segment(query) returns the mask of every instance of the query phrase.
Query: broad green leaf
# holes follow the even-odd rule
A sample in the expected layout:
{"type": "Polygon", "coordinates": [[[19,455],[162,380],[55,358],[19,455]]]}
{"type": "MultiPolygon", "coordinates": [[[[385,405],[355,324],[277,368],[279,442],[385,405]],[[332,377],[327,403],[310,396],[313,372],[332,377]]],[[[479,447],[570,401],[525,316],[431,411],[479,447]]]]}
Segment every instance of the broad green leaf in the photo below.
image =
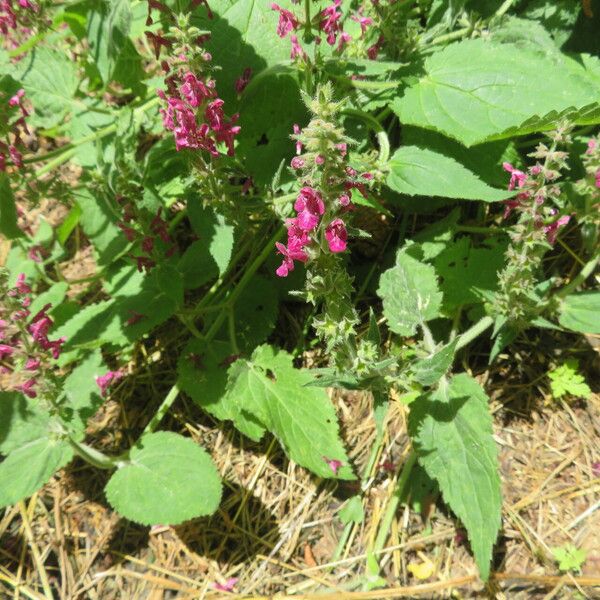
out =
{"type": "Polygon", "coordinates": [[[551,128],[559,118],[567,117],[579,124],[590,124],[600,121],[600,107],[598,100],[600,85],[591,77],[586,69],[567,57],[557,61],[536,51],[518,47],[512,44],[500,44],[478,39],[451,44],[425,61],[425,74],[391,105],[402,122],[438,131],[469,146],[487,141],[526,134],[551,128]]]}
{"type": "Polygon", "coordinates": [[[110,369],[104,364],[101,352],[97,349],[85,356],[64,381],[62,389],[66,396],[67,402],[65,408],[65,414],[71,414],[70,424],[77,429],[85,429],[88,419],[93,416],[102,403],[102,399],[100,395],[100,390],[96,382],[96,377],[103,375],[110,369]]]}
{"type": "Polygon", "coordinates": [[[205,244],[209,251],[219,271],[219,274],[223,274],[227,268],[232,254],[234,242],[234,227],[226,222],[225,218],[211,209],[203,207],[199,198],[193,197],[188,202],[188,215],[194,231],[199,237],[201,242],[205,244]]]}
{"type": "Polygon", "coordinates": [[[56,439],[52,439],[47,435],[26,443],[19,447],[12,450],[0,464],[0,507],[10,505],[30,496],[44,485],[56,471],[66,465],[72,459],[73,451],[67,442],[56,439]]]}
{"type": "Polygon", "coordinates": [[[558,318],[560,325],[566,328],[577,332],[591,334],[600,334],[600,291],[587,291],[570,295],[560,301],[559,314],[558,318]]]}
{"type": "Polygon", "coordinates": [[[178,386],[186,393],[202,408],[218,419],[232,421],[237,429],[254,441],[260,441],[265,431],[264,426],[253,416],[240,411],[234,399],[226,393],[229,366],[238,358],[228,342],[214,341],[208,344],[198,339],[193,339],[185,347],[181,353],[178,363],[178,386]]]}
{"type": "Polygon", "coordinates": [[[0,234],[9,239],[13,239],[24,236],[17,224],[17,214],[15,201],[8,176],[6,172],[0,172],[0,234]]]}
{"type": "Polygon", "coordinates": [[[115,224],[121,218],[115,206],[110,204],[103,194],[94,192],[87,188],[81,188],[74,193],[75,199],[82,212],[80,222],[82,229],[93,244],[98,265],[103,266],[108,264],[122,254],[128,243],[121,231],[115,224]]]}
{"type": "Polygon", "coordinates": [[[485,183],[474,173],[452,158],[425,148],[414,146],[402,146],[394,153],[389,162],[389,173],[387,179],[387,185],[395,191],[413,196],[414,195],[435,196],[492,202],[504,200],[515,194],[491,187],[485,183]]]}
{"type": "Polygon", "coordinates": [[[69,55],[71,51],[57,50],[37,46],[16,64],[13,75],[22,82],[27,96],[34,106],[34,111],[27,121],[32,125],[48,128],[61,122],[66,112],[73,108],[74,96],[78,86],[78,77],[75,63],[69,55]]]}
{"type": "Polygon", "coordinates": [[[221,496],[221,482],[217,470],[208,453],[190,439],[171,432],[160,432],[145,435],[129,453],[129,460],[114,473],[105,488],[106,497],[115,510],[128,519],[145,525],[160,524],[174,525],[193,518],[212,514],[217,510],[221,496]]]}
{"type": "Polygon", "coordinates": [[[38,399],[30,399],[17,392],[1,391],[0,396],[0,452],[5,455],[30,442],[45,436],[50,428],[50,416],[38,399]]]}
{"type": "Polygon", "coordinates": [[[551,34],[559,47],[570,38],[576,23],[580,14],[581,4],[580,0],[532,0],[526,4],[521,15],[528,19],[527,23],[531,23],[535,27],[542,27],[551,34]]]}
{"type": "Polygon", "coordinates": [[[362,504],[362,499],[360,495],[349,498],[338,514],[339,518],[343,524],[354,523],[362,523],[364,519],[364,512],[362,504]]]}
{"type": "Polygon", "coordinates": [[[414,378],[423,385],[430,386],[438,382],[446,373],[451,366],[454,359],[455,349],[459,338],[455,338],[453,341],[443,347],[433,354],[426,358],[419,361],[415,364],[414,378]]]}
{"type": "Polygon", "coordinates": [[[442,299],[442,295],[439,289],[434,268],[430,265],[424,263],[410,255],[406,249],[401,249],[397,254],[395,266],[381,274],[378,292],[379,297],[383,299],[383,313],[387,319],[389,328],[395,333],[405,336],[410,336],[415,334],[420,323],[433,319],[439,316],[442,299]]]}
{"type": "Polygon", "coordinates": [[[592,391],[585,381],[585,378],[579,372],[579,361],[576,359],[567,359],[566,362],[547,374],[551,381],[550,385],[553,397],[557,399],[565,395],[570,395],[575,397],[590,398],[592,391]]]}
{"type": "Polygon", "coordinates": [[[419,462],[430,477],[437,481],[445,501],[467,529],[471,547],[482,578],[488,580],[493,547],[500,527],[502,501],[496,445],[493,438],[492,421],[488,406],[488,398],[477,382],[464,373],[452,378],[448,384],[437,391],[424,395],[412,404],[409,417],[409,430],[419,462]]]}
{"type": "Polygon", "coordinates": [[[423,254],[423,260],[427,261],[437,256],[445,250],[452,241],[455,235],[459,217],[461,212],[459,207],[455,207],[448,215],[443,218],[436,221],[412,237],[412,241],[418,242],[423,254]]]}
{"type": "Polygon", "coordinates": [[[49,314],[52,314],[55,309],[61,304],[65,297],[69,286],[66,282],[57,282],[45,291],[41,293],[34,298],[29,308],[30,312],[34,315],[38,313],[42,308],[48,304],[52,305],[48,310],[49,314]]]}
{"type": "Polygon", "coordinates": [[[355,479],[342,443],[339,437],[337,419],[334,408],[325,391],[319,388],[305,386],[314,379],[309,370],[294,369],[291,355],[264,344],[256,349],[250,360],[239,359],[229,370],[228,393],[241,411],[255,417],[279,440],[290,459],[320,476],[327,478],[335,477],[347,480],[355,479]],[[331,461],[339,461],[339,470],[330,467],[331,461]]]}
{"type": "Polygon", "coordinates": [[[433,260],[436,272],[441,279],[441,287],[443,294],[443,310],[448,314],[452,314],[460,306],[483,302],[492,292],[496,291],[498,284],[498,272],[504,267],[506,243],[500,236],[493,237],[481,247],[473,247],[470,237],[463,236],[451,244],[433,260]]]}
{"type": "MultiPolygon", "coordinates": [[[[85,138],[94,134],[112,124],[117,117],[106,110],[106,104],[95,98],[85,98],[75,108],[71,116],[69,125],[71,139],[76,140],[85,138]]],[[[99,139],[93,140],[79,145],[73,159],[76,163],[85,168],[96,167],[100,160],[104,159],[106,150],[112,143],[115,134],[111,134],[99,139]]],[[[85,203],[85,197],[91,195],[90,191],[85,187],[76,191],[76,198],[83,198],[85,203]]]]}
{"type": "Polygon", "coordinates": [[[178,268],[183,276],[184,285],[186,289],[195,289],[218,277],[219,273],[218,267],[214,259],[210,253],[206,240],[199,240],[192,243],[184,252],[178,264],[178,268]]]}
{"type": "Polygon", "coordinates": [[[287,168],[294,153],[294,142],[289,138],[293,131],[293,125],[306,123],[308,119],[306,107],[301,99],[298,81],[293,71],[286,70],[282,71],[272,70],[267,73],[262,74],[252,81],[244,93],[240,103],[240,119],[241,131],[238,137],[240,155],[245,156],[245,166],[256,184],[270,184],[283,159],[287,168]]]}

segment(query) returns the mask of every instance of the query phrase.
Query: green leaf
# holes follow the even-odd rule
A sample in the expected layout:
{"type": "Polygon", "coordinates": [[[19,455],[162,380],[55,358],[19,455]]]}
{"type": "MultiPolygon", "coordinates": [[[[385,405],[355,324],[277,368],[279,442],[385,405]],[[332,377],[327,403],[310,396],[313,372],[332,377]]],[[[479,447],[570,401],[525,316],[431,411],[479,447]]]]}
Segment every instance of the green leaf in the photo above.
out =
{"type": "Polygon", "coordinates": [[[30,496],[42,487],[56,471],[66,465],[72,459],[73,451],[67,442],[57,439],[53,439],[46,435],[12,450],[0,464],[0,507],[10,505],[30,496]]]}
{"type": "Polygon", "coordinates": [[[1,391],[0,396],[0,452],[5,455],[30,442],[45,436],[50,427],[50,416],[38,399],[30,399],[17,392],[1,391]]]}
{"type": "Polygon", "coordinates": [[[87,188],[81,188],[74,193],[75,199],[81,210],[80,224],[86,235],[93,244],[98,265],[103,266],[108,264],[121,255],[127,246],[127,240],[115,223],[119,220],[119,214],[103,195],[92,191],[87,188]]]}
{"type": "Polygon", "coordinates": [[[471,546],[482,578],[488,580],[493,547],[500,527],[502,500],[496,446],[493,437],[492,422],[486,394],[475,380],[463,373],[452,378],[448,385],[435,392],[424,395],[412,404],[409,419],[409,430],[419,461],[429,476],[437,481],[445,501],[462,522],[467,530],[471,546]]]}
{"type": "Polygon", "coordinates": [[[96,382],[96,377],[105,374],[108,370],[103,360],[101,351],[97,349],[87,354],[64,381],[62,388],[67,400],[66,408],[71,414],[71,423],[74,428],[82,430],[86,427],[88,419],[95,414],[103,401],[100,395],[100,390],[96,382]]]}
{"type": "Polygon", "coordinates": [[[361,495],[350,497],[345,505],[339,510],[338,516],[343,524],[354,523],[362,523],[364,519],[364,513],[361,495]]]}
{"type": "Polygon", "coordinates": [[[174,525],[193,518],[212,514],[217,510],[221,497],[221,482],[217,470],[208,453],[190,439],[171,432],[159,432],[146,435],[130,451],[129,460],[114,473],[105,488],[106,497],[115,510],[128,519],[146,525],[159,524],[174,525]]]}
{"type": "Polygon", "coordinates": [[[438,317],[443,295],[439,290],[434,268],[430,265],[424,263],[409,254],[410,249],[401,249],[398,253],[396,259],[396,265],[382,274],[377,294],[383,301],[383,313],[387,319],[389,328],[394,332],[404,336],[410,336],[415,334],[419,324],[438,317]]]}
{"type": "Polygon", "coordinates": [[[501,201],[511,197],[515,193],[490,187],[485,183],[474,173],[452,158],[431,150],[414,146],[402,146],[394,153],[389,162],[390,171],[387,178],[387,185],[395,191],[413,196],[414,195],[434,196],[475,200],[481,200],[487,202],[501,201]]]}
{"type": "Polygon", "coordinates": [[[561,326],[577,332],[589,334],[600,334],[600,320],[597,315],[600,315],[600,291],[587,291],[573,294],[561,300],[558,319],[561,326]]]}
{"type": "Polygon", "coordinates": [[[226,222],[225,218],[211,209],[203,207],[199,198],[193,198],[188,203],[188,215],[194,231],[208,248],[211,255],[218,269],[219,274],[223,274],[226,270],[229,264],[231,258],[234,242],[234,227],[226,222]]]}
{"type": "Polygon", "coordinates": [[[78,86],[78,79],[75,62],[69,57],[69,52],[55,50],[38,46],[31,51],[20,61],[16,63],[14,77],[21,81],[27,97],[32,103],[34,107],[34,112],[28,119],[30,125],[48,128],[60,123],[67,112],[72,109],[74,96],[78,86]]]}
{"type": "Polygon", "coordinates": [[[310,371],[293,368],[291,355],[267,345],[262,345],[256,349],[249,361],[241,359],[232,365],[229,371],[228,391],[239,410],[256,418],[278,439],[291,460],[322,477],[350,480],[355,479],[342,443],[339,437],[337,419],[334,408],[325,391],[319,388],[305,386],[314,379],[310,371]],[[327,461],[338,461],[342,464],[336,474],[327,461]]]}
{"type": "Polygon", "coordinates": [[[15,201],[8,176],[6,172],[0,172],[0,234],[9,239],[13,239],[24,236],[17,224],[17,214],[15,201]]]}
{"type": "Polygon", "coordinates": [[[218,419],[232,421],[237,429],[254,441],[260,441],[265,431],[264,426],[251,415],[240,411],[234,399],[226,393],[227,381],[227,371],[230,364],[239,358],[234,353],[231,345],[227,342],[216,341],[206,344],[203,340],[193,339],[185,347],[181,353],[178,363],[178,386],[186,393],[202,408],[218,419]]]}
{"type": "Polygon", "coordinates": [[[531,49],[519,48],[512,44],[500,44],[478,39],[452,44],[430,56],[425,62],[425,74],[398,99],[391,105],[402,122],[438,131],[468,146],[479,143],[552,128],[558,119],[567,117],[578,124],[596,123],[600,118],[600,108],[598,101],[600,86],[590,75],[586,69],[567,57],[559,61],[531,49]]]}
{"type": "Polygon", "coordinates": [[[454,359],[455,349],[459,338],[455,338],[453,341],[446,345],[430,356],[417,362],[415,365],[414,379],[423,385],[430,386],[438,382],[446,373],[451,366],[454,359]]]}
{"type": "Polygon", "coordinates": [[[551,383],[552,394],[556,399],[568,394],[575,397],[589,398],[592,394],[590,387],[586,384],[585,379],[579,372],[579,361],[576,359],[568,359],[565,363],[548,373],[551,383]]]}
{"type": "Polygon", "coordinates": [[[587,558],[587,552],[583,549],[578,549],[572,544],[565,544],[564,546],[551,548],[552,553],[559,564],[559,569],[565,572],[570,571],[579,572],[581,569],[587,558]]]}
{"type": "Polygon", "coordinates": [[[496,291],[498,284],[498,272],[504,267],[506,243],[503,239],[498,240],[498,236],[491,238],[481,247],[474,247],[469,237],[463,236],[451,244],[433,260],[436,272],[442,280],[441,288],[444,296],[443,308],[446,313],[451,315],[460,306],[479,303],[483,302],[490,294],[496,291]]]}
{"type": "Polygon", "coordinates": [[[47,311],[51,314],[61,304],[65,297],[69,286],[66,282],[57,282],[45,291],[36,296],[33,300],[29,308],[30,312],[34,315],[38,313],[45,305],[52,304],[52,307],[47,311]]]}

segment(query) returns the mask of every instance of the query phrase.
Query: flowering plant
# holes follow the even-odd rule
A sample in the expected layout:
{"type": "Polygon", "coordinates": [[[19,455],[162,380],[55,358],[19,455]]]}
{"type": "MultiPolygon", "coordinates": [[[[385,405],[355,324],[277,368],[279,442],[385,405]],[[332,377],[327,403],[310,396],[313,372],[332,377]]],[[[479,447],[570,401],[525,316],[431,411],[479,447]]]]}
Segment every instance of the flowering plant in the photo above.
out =
{"type": "MultiPolygon", "coordinates": [[[[164,417],[176,409],[184,414],[191,400],[207,417],[256,442],[271,433],[291,460],[323,479],[360,480],[359,505],[370,473],[357,473],[325,387],[368,391],[382,429],[388,407],[399,402],[406,408],[411,447],[393,482],[398,488],[370,548],[364,585],[384,585],[376,558],[389,536],[389,526],[417,468],[439,487],[444,502],[464,525],[482,577],[487,579],[502,516],[498,461],[486,391],[472,375],[532,328],[599,334],[600,293],[593,286],[597,264],[600,197],[600,61],[597,44],[589,43],[575,59],[561,51],[548,21],[533,22],[529,3],[505,3],[491,11],[476,3],[378,0],[289,1],[165,0],[62,3],[0,0],[0,231],[6,243],[0,247],[0,507],[10,506],[35,493],[75,458],[111,473],[104,491],[109,504],[124,517],[143,524],[174,524],[217,511],[223,483],[209,453],[164,417]],[[95,442],[88,426],[102,407],[138,387],[145,398],[131,444],[95,442]],[[154,369],[162,375],[148,386],[139,375],[154,369]],[[476,343],[485,362],[464,350],[476,343]],[[532,22],[538,34],[525,35],[532,22]]],[[[380,429],[372,453],[378,457],[385,435],[380,429]]]]}

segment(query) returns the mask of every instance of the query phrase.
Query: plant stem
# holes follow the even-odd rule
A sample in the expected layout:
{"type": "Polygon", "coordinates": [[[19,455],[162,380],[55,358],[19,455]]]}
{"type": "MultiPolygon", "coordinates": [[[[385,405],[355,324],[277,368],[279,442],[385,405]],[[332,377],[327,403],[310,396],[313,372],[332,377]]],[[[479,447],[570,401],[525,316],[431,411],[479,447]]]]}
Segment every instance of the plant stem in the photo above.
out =
{"type": "Polygon", "coordinates": [[[462,348],[466,346],[476,338],[487,329],[492,326],[494,320],[491,316],[486,316],[479,321],[460,336],[456,346],[457,351],[462,348]]]}
{"type": "Polygon", "coordinates": [[[404,464],[399,478],[392,496],[389,501],[376,538],[372,551],[374,553],[378,553],[383,549],[388,536],[391,525],[410,475],[413,468],[416,462],[416,453],[411,450],[404,464]]]}
{"type": "Polygon", "coordinates": [[[112,458],[102,452],[91,447],[83,443],[76,441],[70,437],[66,439],[73,449],[75,453],[88,463],[100,469],[111,470],[123,465],[124,461],[120,458],[112,458]]]}
{"type": "Polygon", "coordinates": [[[179,389],[176,383],[171,388],[158,409],[143,431],[141,437],[147,434],[154,432],[162,419],[166,414],[179,394],[179,389]]]}
{"type": "Polygon", "coordinates": [[[510,8],[514,2],[514,0],[505,0],[502,5],[498,8],[494,14],[494,17],[500,17],[504,15],[510,8]]]}
{"type": "Polygon", "coordinates": [[[600,253],[587,262],[576,277],[571,282],[561,289],[556,292],[555,297],[563,298],[570,294],[592,274],[600,261],[600,253]]]}

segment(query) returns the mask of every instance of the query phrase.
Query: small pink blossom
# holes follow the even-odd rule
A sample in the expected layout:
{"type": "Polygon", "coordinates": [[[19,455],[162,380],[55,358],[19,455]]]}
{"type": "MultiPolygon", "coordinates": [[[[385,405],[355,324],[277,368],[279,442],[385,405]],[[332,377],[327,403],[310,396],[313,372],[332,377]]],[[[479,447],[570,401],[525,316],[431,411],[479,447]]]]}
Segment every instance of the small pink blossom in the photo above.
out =
{"type": "Polygon", "coordinates": [[[336,43],[337,35],[341,30],[340,18],[342,14],[338,9],[341,4],[341,0],[334,0],[333,4],[332,4],[321,11],[321,18],[320,27],[327,35],[327,43],[332,46],[336,43]]]}
{"type": "MultiPolygon", "coordinates": [[[[302,153],[303,145],[301,141],[297,139],[295,146],[296,150],[296,154],[299,155],[302,153]]],[[[293,132],[295,136],[299,136],[301,132],[301,127],[297,124],[293,124],[293,132]]]]}
{"type": "Polygon", "coordinates": [[[8,103],[9,107],[16,107],[21,105],[21,101],[25,93],[24,89],[19,89],[16,94],[11,97],[8,103]]]}
{"type": "Polygon", "coordinates": [[[297,30],[301,25],[293,13],[281,7],[275,3],[271,3],[271,9],[279,12],[279,19],[277,29],[277,35],[283,39],[289,32],[297,30]]]}
{"type": "Polygon", "coordinates": [[[378,38],[377,42],[367,49],[367,55],[370,60],[376,60],[384,42],[384,36],[382,35],[378,38]]]}
{"type": "Polygon", "coordinates": [[[334,459],[330,459],[324,456],[322,457],[332,471],[335,476],[337,476],[339,470],[343,465],[343,464],[340,460],[334,459]]]}
{"type": "Polygon", "coordinates": [[[321,155],[320,154],[315,157],[315,164],[319,166],[324,164],[325,160],[325,158],[321,155]]]}
{"type": "Polygon", "coordinates": [[[591,155],[595,150],[597,146],[597,141],[594,139],[590,139],[587,143],[587,147],[586,154],[591,155]]]}
{"type": "Polygon", "coordinates": [[[290,59],[293,60],[297,58],[303,59],[306,55],[300,44],[297,36],[292,34],[290,38],[291,42],[291,48],[290,59]]]}
{"type": "Polygon", "coordinates": [[[344,223],[342,219],[336,218],[327,227],[325,233],[325,237],[328,243],[330,251],[333,253],[337,253],[345,251],[347,247],[347,231],[344,223]]]}
{"type": "Polygon", "coordinates": [[[545,234],[546,232],[548,242],[553,245],[555,242],[558,234],[558,230],[565,225],[570,221],[570,215],[564,215],[552,223],[543,227],[545,234]]]}
{"type": "Polygon", "coordinates": [[[34,371],[38,369],[41,363],[40,359],[38,358],[29,357],[26,362],[24,367],[25,369],[30,371],[34,371]]]}
{"type": "Polygon", "coordinates": [[[37,384],[37,380],[35,378],[31,378],[24,383],[20,385],[15,388],[16,390],[22,392],[26,397],[33,398],[37,397],[37,392],[32,388],[37,384]]]}
{"type": "Polygon", "coordinates": [[[217,582],[213,583],[213,587],[215,590],[227,592],[232,592],[234,587],[240,579],[234,577],[230,578],[223,584],[217,582]]]}
{"type": "Polygon", "coordinates": [[[236,94],[240,95],[244,91],[248,84],[252,76],[253,71],[250,67],[246,67],[241,76],[236,80],[235,85],[236,94]]]}
{"type": "Polygon", "coordinates": [[[305,231],[310,231],[316,228],[320,220],[320,216],[324,214],[325,208],[322,198],[318,191],[310,187],[306,186],[301,189],[293,208],[299,213],[296,222],[299,228],[305,231]]]}
{"type": "Polygon", "coordinates": [[[600,169],[598,169],[595,174],[595,186],[598,188],[600,188],[600,169]]]}
{"type": "Polygon", "coordinates": [[[276,246],[278,253],[284,257],[282,264],[277,268],[276,273],[280,277],[286,277],[294,268],[294,259],[305,263],[308,259],[308,254],[301,248],[293,247],[295,246],[288,247],[276,241],[276,246]]]}
{"type": "Polygon", "coordinates": [[[504,170],[510,173],[511,175],[510,181],[508,186],[508,190],[511,191],[515,189],[515,187],[522,188],[524,184],[527,179],[527,175],[523,172],[517,169],[507,162],[504,162],[502,165],[504,170]]]}
{"type": "Polygon", "coordinates": [[[107,373],[101,376],[96,376],[95,381],[100,389],[100,393],[102,397],[106,397],[109,388],[124,376],[124,373],[120,371],[108,371],[107,373]]]}
{"type": "Polygon", "coordinates": [[[349,18],[360,24],[361,30],[361,34],[363,37],[366,32],[368,27],[373,24],[373,19],[369,17],[365,17],[357,15],[354,15],[349,18]]]}
{"type": "Polygon", "coordinates": [[[199,106],[207,99],[214,97],[214,82],[210,80],[206,83],[200,80],[191,72],[187,72],[183,76],[184,83],[180,86],[180,91],[183,96],[191,107],[195,108],[199,106]]]}
{"type": "Polygon", "coordinates": [[[14,353],[15,349],[14,347],[4,344],[0,344],[0,360],[2,360],[5,358],[9,357],[14,353]]]}
{"type": "Polygon", "coordinates": [[[344,48],[352,39],[351,35],[347,33],[342,31],[340,35],[338,44],[337,49],[338,52],[341,52],[344,48]]]}
{"type": "Polygon", "coordinates": [[[301,158],[297,156],[293,158],[292,159],[290,164],[293,169],[299,169],[303,167],[305,163],[305,161],[301,158]]]}
{"type": "Polygon", "coordinates": [[[34,262],[38,263],[42,262],[44,249],[41,245],[37,244],[29,248],[27,255],[29,259],[33,260],[34,262]]]}
{"type": "Polygon", "coordinates": [[[336,149],[339,151],[342,158],[346,156],[347,154],[347,144],[345,143],[338,143],[340,144],[336,144],[336,149]]]}

